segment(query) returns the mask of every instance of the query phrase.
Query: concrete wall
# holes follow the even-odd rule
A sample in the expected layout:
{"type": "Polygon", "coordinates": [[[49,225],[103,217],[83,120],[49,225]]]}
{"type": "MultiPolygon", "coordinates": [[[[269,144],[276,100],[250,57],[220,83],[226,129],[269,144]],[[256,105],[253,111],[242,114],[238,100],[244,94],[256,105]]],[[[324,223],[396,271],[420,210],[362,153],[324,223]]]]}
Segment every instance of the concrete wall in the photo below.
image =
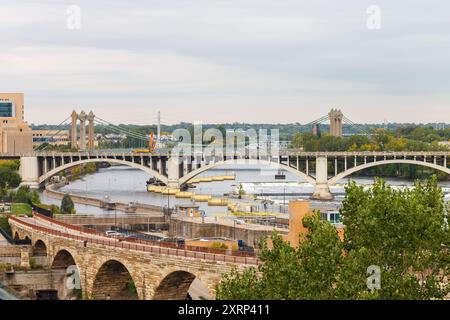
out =
{"type": "Polygon", "coordinates": [[[14,266],[29,267],[29,260],[32,259],[34,260],[37,266],[47,266],[48,263],[47,256],[39,256],[33,255],[32,246],[7,245],[8,246],[0,246],[0,263],[5,264],[10,264],[14,266]]]}
{"type": "Polygon", "coordinates": [[[3,276],[3,284],[19,292],[21,295],[32,299],[36,297],[36,292],[40,290],[57,290],[61,299],[65,298],[64,294],[67,292],[64,289],[65,283],[64,285],[65,271],[63,270],[32,270],[28,271],[15,271],[15,273],[9,275],[7,274],[3,276]]]}
{"type": "MultiPolygon", "coordinates": [[[[73,201],[78,204],[90,205],[92,206],[101,207],[102,200],[78,195],[70,195],[73,201]]],[[[136,213],[162,213],[162,207],[151,205],[138,203],[136,206],[136,213]]],[[[45,192],[44,190],[45,195],[55,199],[61,200],[65,193],[56,190],[55,186],[51,185],[47,185],[45,192]]],[[[119,211],[123,211],[127,208],[128,204],[120,203],[116,203],[116,209],[119,211]]]]}
{"type": "Polygon", "coordinates": [[[259,239],[272,234],[272,230],[270,229],[263,230],[259,229],[250,229],[244,226],[239,225],[233,226],[216,223],[205,223],[175,219],[170,220],[170,229],[172,234],[183,237],[188,238],[211,237],[223,237],[238,240],[243,240],[248,245],[255,246],[259,243],[259,239]]]}

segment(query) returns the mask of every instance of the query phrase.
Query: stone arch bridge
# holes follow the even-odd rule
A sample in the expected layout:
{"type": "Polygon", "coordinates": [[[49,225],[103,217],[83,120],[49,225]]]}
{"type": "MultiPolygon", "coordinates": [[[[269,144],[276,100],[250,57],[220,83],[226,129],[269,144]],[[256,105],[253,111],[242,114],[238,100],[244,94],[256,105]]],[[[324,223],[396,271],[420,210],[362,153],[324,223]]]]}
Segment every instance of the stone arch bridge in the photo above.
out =
{"type": "Polygon", "coordinates": [[[130,166],[139,169],[156,178],[169,187],[180,187],[199,174],[215,167],[228,164],[252,164],[272,167],[274,171],[281,169],[285,170],[312,184],[316,188],[312,198],[322,200],[329,200],[333,198],[329,187],[352,174],[371,167],[393,164],[405,164],[423,166],[450,174],[448,159],[450,152],[307,152],[297,150],[286,150],[275,156],[263,156],[248,153],[229,157],[200,154],[195,154],[187,156],[171,156],[167,154],[96,152],[90,153],[37,153],[25,155],[0,155],[0,158],[16,158],[21,160],[21,175],[24,184],[36,187],[44,183],[53,176],[73,166],[94,162],[105,162],[130,166]]]}
{"type": "MultiPolygon", "coordinates": [[[[74,226],[36,214],[33,218],[17,217],[11,217],[9,221],[13,235],[20,239],[30,238],[33,248],[33,252],[42,255],[47,255],[48,268],[65,270],[70,267],[79,274],[78,283],[84,297],[90,299],[133,299],[182,300],[186,299],[190,286],[196,278],[202,284],[209,298],[215,298],[216,286],[220,280],[221,274],[228,272],[235,267],[240,270],[250,266],[256,266],[258,261],[255,257],[230,255],[192,251],[160,246],[145,242],[136,243],[132,241],[112,239],[94,232],[84,231],[74,226]],[[127,290],[131,280],[135,288],[133,292],[127,290]]],[[[74,284],[70,275],[63,280],[74,284]]],[[[74,288],[68,286],[67,291],[74,288]]]]}

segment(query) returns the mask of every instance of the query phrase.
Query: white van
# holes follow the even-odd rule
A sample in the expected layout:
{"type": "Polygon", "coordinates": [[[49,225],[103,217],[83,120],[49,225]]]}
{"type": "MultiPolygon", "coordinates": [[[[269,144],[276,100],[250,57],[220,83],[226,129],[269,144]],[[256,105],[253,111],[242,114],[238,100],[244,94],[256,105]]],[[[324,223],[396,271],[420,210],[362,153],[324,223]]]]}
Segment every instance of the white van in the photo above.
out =
{"type": "Polygon", "coordinates": [[[105,232],[106,236],[111,237],[116,237],[121,236],[121,233],[118,232],[113,230],[108,230],[105,232]]]}

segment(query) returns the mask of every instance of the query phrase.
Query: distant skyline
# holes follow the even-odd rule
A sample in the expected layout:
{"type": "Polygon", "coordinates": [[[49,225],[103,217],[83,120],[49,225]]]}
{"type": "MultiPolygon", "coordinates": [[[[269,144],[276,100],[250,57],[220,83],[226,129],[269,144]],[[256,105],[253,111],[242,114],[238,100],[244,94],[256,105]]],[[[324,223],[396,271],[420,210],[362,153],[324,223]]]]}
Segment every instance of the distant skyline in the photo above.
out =
{"type": "Polygon", "coordinates": [[[159,109],[164,124],[200,121],[207,123],[243,122],[256,123],[307,123],[329,112],[330,108],[340,108],[351,121],[359,123],[406,122],[417,123],[450,122],[450,2],[437,0],[358,1],[244,0],[173,0],[143,1],[74,0],[64,4],[56,0],[2,0],[0,4],[0,92],[25,92],[25,120],[35,124],[57,124],[69,116],[72,110],[93,110],[99,117],[114,123],[154,124],[159,109]],[[371,30],[366,23],[373,15],[365,11],[375,4],[380,10],[380,29],[371,30]],[[80,30],[77,24],[77,12],[70,5],[80,9],[80,30]]]}

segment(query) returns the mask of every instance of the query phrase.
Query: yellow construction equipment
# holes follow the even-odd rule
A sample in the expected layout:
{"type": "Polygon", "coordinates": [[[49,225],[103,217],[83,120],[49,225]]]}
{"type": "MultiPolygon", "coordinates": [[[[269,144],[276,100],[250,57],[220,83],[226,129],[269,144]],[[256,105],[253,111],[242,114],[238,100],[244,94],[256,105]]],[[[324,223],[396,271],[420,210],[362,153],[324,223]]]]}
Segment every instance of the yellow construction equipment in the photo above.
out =
{"type": "Polygon", "coordinates": [[[134,149],[133,152],[136,153],[152,153],[155,151],[156,147],[156,141],[154,137],[154,133],[152,131],[150,134],[149,144],[148,149],[134,149]]]}
{"type": "Polygon", "coordinates": [[[190,198],[197,202],[207,202],[213,197],[210,195],[195,195],[190,198]]]}
{"type": "Polygon", "coordinates": [[[190,198],[195,194],[192,192],[179,192],[175,194],[175,197],[178,198],[190,198]]]}
{"type": "Polygon", "coordinates": [[[208,206],[227,206],[228,204],[228,200],[226,199],[217,198],[213,198],[209,200],[208,201],[208,206]]]}

